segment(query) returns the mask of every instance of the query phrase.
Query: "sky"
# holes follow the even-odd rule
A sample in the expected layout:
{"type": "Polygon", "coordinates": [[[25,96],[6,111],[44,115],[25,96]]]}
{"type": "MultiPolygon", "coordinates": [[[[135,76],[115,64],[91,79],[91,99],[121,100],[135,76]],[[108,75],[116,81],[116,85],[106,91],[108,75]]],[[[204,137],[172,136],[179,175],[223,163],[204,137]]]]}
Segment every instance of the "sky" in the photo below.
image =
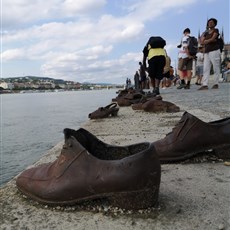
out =
{"type": "Polygon", "coordinates": [[[1,0],[1,78],[25,76],[31,76],[48,77],[78,82],[104,83],[123,84],[128,77],[132,80],[135,73],[139,67],[138,62],[142,60],[142,50],[150,36],[162,36],[166,41],[166,50],[172,61],[171,66],[177,66],[178,45],[181,39],[183,31],[187,27],[191,29],[191,34],[197,37],[200,30],[200,34],[205,30],[207,19],[215,17],[218,21],[217,28],[224,31],[224,42],[229,42],[230,33],[229,24],[229,15],[230,9],[229,0],[45,0],[1,0]]]}

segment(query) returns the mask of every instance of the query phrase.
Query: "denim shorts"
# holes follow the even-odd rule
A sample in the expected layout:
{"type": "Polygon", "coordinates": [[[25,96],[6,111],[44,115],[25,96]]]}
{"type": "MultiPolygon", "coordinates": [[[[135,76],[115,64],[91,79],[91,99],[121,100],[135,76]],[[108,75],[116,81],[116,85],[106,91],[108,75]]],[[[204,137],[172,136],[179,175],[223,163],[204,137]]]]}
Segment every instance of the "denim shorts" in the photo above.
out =
{"type": "Polygon", "coordinates": [[[203,75],[203,66],[196,66],[196,75],[201,76],[203,75]]]}

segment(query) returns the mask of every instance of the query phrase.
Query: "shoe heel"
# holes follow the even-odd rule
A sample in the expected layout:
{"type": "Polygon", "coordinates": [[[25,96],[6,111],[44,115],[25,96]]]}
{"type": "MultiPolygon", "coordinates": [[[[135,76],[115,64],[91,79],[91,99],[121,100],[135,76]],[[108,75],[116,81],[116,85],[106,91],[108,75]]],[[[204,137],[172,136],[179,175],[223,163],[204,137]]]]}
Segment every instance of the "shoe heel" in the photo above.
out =
{"type": "Polygon", "coordinates": [[[230,159],[230,145],[228,145],[228,146],[216,148],[214,150],[214,154],[218,157],[222,159],[230,159]]]}
{"type": "Polygon", "coordinates": [[[118,108],[116,111],[115,109],[112,113],[111,111],[111,116],[117,116],[118,112],[118,108]]]}
{"type": "Polygon", "coordinates": [[[128,210],[131,209],[135,209],[135,210],[139,209],[143,209],[156,206],[158,205],[159,187],[154,187],[156,188],[143,190],[141,191],[127,192],[116,194],[108,198],[112,206],[117,207],[128,210]]]}

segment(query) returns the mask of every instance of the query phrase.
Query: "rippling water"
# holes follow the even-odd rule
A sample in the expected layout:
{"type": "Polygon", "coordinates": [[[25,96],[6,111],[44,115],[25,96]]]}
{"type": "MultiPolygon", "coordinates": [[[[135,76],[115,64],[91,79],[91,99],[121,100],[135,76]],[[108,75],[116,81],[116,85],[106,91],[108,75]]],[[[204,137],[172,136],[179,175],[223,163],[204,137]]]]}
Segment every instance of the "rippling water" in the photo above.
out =
{"type": "Polygon", "coordinates": [[[91,91],[79,91],[63,92],[19,94],[7,94],[1,95],[1,138],[0,151],[1,155],[0,176],[0,185],[2,185],[22,171],[29,165],[33,164],[35,162],[51,148],[56,145],[59,141],[63,140],[63,129],[68,127],[69,128],[78,129],[82,123],[88,120],[88,114],[101,106],[104,106],[110,103],[112,98],[116,96],[116,90],[93,90],[91,91]]]}

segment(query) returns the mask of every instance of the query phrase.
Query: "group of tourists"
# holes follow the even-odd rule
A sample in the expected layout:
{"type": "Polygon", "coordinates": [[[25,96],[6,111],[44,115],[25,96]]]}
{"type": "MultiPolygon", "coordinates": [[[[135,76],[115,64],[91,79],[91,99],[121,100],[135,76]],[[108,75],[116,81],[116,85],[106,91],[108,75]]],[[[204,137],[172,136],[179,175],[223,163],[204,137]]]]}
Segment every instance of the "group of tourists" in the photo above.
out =
{"type": "Polygon", "coordinates": [[[214,75],[214,82],[211,89],[219,89],[220,70],[221,56],[221,51],[223,44],[223,40],[221,41],[219,30],[216,27],[218,21],[214,18],[210,18],[207,22],[207,28],[198,40],[194,37],[190,35],[191,31],[187,27],[183,32],[183,36],[181,40],[181,44],[176,47],[179,48],[177,72],[179,76],[174,76],[174,70],[171,64],[171,60],[165,49],[166,41],[160,37],[150,37],[143,50],[143,58],[142,62],[139,62],[140,67],[134,76],[135,88],[140,89],[149,89],[151,85],[156,96],[160,94],[160,88],[165,88],[178,83],[179,85],[176,89],[190,89],[190,85],[193,72],[193,62],[195,59],[196,67],[196,85],[202,85],[198,90],[207,90],[209,82],[211,67],[214,75]]]}

